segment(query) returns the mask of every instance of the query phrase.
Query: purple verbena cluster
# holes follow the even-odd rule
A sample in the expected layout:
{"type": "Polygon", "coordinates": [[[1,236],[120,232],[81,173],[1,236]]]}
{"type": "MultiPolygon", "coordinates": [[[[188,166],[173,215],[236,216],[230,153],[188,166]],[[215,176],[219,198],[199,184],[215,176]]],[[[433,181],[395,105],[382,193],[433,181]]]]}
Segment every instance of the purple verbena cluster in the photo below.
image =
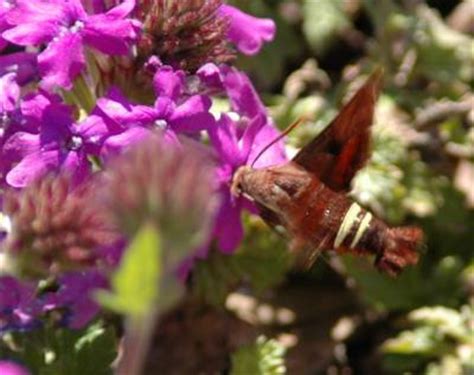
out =
{"type": "MultiPolygon", "coordinates": [[[[88,294],[91,289],[108,287],[103,267],[117,263],[127,238],[119,233],[114,235],[118,240],[106,251],[82,248],[95,242],[82,242],[77,222],[89,223],[93,214],[76,212],[85,200],[77,191],[106,173],[109,165],[133,145],[159,135],[167,144],[183,149],[183,138],[198,142],[212,155],[215,166],[215,187],[219,196],[219,203],[211,234],[195,252],[196,257],[205,257],[211,247],[229,254],[237,248],[243,237],[242,210],[256,211],[244,197],[234,197],[230,191],[233,175],[237,168],[251,163],[263,148],[279,135],[247,75],[229,64],[236,51],[249,55],[257,53],[264,43],[274,39],[275,26],[272,20],[255,18],[219,1],[103,0],[8,0],[0,3],[0,226],[2,250],[0,256],[0,331],[31,328],[40,323],[42,317],[54,311],[62,311],[61,320],[71,328],[81,328],[94,317],[99,309],[88,294]],[[22,281],[4,273],[5,253],[9,252],[12,237],[22,244],[15,252],[36,251],[54,276],[54,287],[42,291],[37,280],[22,281]],[[67,190],[59,183],[37,182],[57,174],[65,176],[67,190]],[[77,257],[87,253],[87,267],[68,267],[77,257]],[[217,97],[230,103],[225,111],[214,105],[217,97]],[[170,12],[168,22],[158,22],[159,12],[170,12]],[[173,9],[187,10],[189,15],[173,17],[173,9]],[[69,259],[66,269],[56,261],[65,258],[69,259]],[[17,210],[7,208],[11,195],[17,210]],[[180,33],[188,26],[193,30],[193,35],[180,33]],[[168,40],[165,51],[162,47],[163,40],[168,40]],[[40,215],[49,215],[47,220],[41,220],[40,215]],[[62,249],[67,255],[56,256],[62,249]]],[[[256,163],[256,168],[285,161],[283,145],[277,142],[256,163]]],[[[160,163],[159,155],[150,163],[160,163]]],[[[187,261],[188,270],[193,259],[187,261]]]]}

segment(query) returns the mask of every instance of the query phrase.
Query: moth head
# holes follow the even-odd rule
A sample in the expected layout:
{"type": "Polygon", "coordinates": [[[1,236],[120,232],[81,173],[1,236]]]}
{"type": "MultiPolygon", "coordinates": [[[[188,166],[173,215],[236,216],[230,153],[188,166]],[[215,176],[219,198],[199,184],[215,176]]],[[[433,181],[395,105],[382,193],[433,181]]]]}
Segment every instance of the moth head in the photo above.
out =
{"type": "Polygon", "coordinates": [[[245,166],[238,169],[234,176],[232,187],[232,191],[236,195],[244,194],[257,204],[266,208],[278,214],[287,212],[290,207],[296,204],[298,197],[305,192],[311,182],[311,178],[305,170],[291,164],[286,165],[259,169],[255,169],[245,166]]]}

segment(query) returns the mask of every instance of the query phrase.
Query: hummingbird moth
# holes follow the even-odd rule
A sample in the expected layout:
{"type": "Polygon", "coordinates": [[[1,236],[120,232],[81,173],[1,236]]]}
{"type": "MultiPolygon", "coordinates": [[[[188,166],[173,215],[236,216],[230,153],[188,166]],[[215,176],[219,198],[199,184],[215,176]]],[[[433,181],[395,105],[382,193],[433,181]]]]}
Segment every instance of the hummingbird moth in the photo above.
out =
{"type": "Polygon", "coordinates": [[[243,194],[251,199],[258,207],[261,217],[271,226],[277,229],[283,228],[291,239],[290,247],[297,255],[298,264],[311,265],[322,250],[333,249],[340,253],[351,253],[375,256],[375,265],[378,269],[391,275],[397,275],[405,267],[416,263],[418,259],[416,249],[422,239],[421,229],[414,227],[390,227],[347,196],[353,178],[357,171],[362,168],[370,155],[370,132],[374,110],[381,86],[381,71],[376,71],[355,94],[323,132],[298,152],[296,156],[287,164],[259,169],[244,166],[237,170],[234,176],[232,189],[235,194],[243,194]]]}

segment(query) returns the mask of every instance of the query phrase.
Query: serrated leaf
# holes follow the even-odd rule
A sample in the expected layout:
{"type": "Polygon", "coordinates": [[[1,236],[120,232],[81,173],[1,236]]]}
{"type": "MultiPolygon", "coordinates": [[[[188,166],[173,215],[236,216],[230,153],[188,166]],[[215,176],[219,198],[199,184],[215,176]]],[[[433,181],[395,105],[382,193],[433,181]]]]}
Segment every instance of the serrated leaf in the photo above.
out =
{"type": "Polygon", "coordinates": [[[121,264],[118,270],[112,277],[112,286],[113,292],[101,292],[97,294],[99,301],[105,306],[119,313],[137,316],[142,316],[146,314],[157,300],[159,292],[159,282],[161,274],[161,247],[159,234],[155,228],[151,225],[145,225],[140,229],[125,253],[121,264]]]}

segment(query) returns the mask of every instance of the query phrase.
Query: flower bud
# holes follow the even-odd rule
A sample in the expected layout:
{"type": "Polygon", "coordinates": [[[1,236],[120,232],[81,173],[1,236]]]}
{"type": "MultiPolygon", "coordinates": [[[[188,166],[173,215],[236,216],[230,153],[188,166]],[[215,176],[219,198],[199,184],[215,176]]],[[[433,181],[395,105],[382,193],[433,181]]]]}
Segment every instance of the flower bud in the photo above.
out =
{"type": "Polygon", "coordinates": [[[120,227],[131,236],[145,223],[152,222],[159,231],[166,248],[190,250],[201,244],[207,237],[210,231],[217,200],[214,178],[214,169],[209,156],[197,142],[188,139],[181,145],[167,143],[162,136],[158,135],[136,145],[115,160],[106,174],[106,182],[103,190],[104,198],[108,203],[108,208],[120,227]]]}
{"type": "Polygon", "coordinates": [[[158,55],[163,63],[188,71],[193,72],[206,62],[213,62],[217,64],[228,62],[234,58],[234,53],[228,43],[227,36],[229,25],[228,19],[217,13],[222,4],[222,0],[142,0],[138,8],[138,18],[143,22],[144,30],[138,49],[138,54],[145,60],[152,55],[158,55]]]}
{"type": "Polygon", "coordinates": [[[86,181],[79,185],[75,185],[69,173],[56,175],[51,174],[36,180],[21,191],[10,191],[6,193],[4,204],[5,214],[9,217],[11,224],[11,230],[6,239],[6,251],[14,257],[20,272],[30,276],[40,276],[51,272],[53,273],[95,265],[101,258],[100,248],[111,244],[119,238],[117,233],[101,211],[94,198],[95,185],[93,180],[86,181]]]}

